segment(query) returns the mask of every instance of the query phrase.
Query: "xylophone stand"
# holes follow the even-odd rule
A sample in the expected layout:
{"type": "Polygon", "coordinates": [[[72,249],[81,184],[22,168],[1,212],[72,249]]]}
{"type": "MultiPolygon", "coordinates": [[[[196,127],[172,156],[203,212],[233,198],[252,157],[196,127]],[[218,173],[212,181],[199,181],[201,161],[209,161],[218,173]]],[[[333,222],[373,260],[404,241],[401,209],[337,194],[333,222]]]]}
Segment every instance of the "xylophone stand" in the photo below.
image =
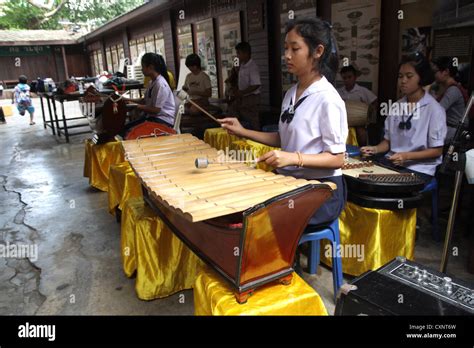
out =
{"type": "Polygon", "coordinates": [[[445,273],[446,271],[449,256],[449,252],[454,226],[456,213],[466,164],[466,153],[469,141],[471,136],[469,132],[464,129],[464,125],[474,100],[474,92],[470,98],[463,117],[459,123],[455,134],[450,144],[449,149],[443,160],[440,171],[444,173],[447,170],[448,166],[454,170],[455,170],[455,181],[451,207],[449,215],[441,263],[440,272],[445,273]]]}

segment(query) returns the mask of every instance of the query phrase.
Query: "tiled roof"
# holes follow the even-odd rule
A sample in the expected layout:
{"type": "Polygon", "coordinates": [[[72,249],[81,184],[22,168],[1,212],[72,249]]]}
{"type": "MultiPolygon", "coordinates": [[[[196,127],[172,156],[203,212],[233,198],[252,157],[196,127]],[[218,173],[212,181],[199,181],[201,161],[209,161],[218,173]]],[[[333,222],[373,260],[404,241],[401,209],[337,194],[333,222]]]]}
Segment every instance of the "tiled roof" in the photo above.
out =
{"type": "Polygon", "coordinates": [[[75,41],[83,34],[75,34],[73,35],[64,30],[0,30],[0,45],[27,45],[35,43],[38,44],[40,43],[45,44],[64,44],[68,43],[72,44],[77,42],[75,41]]]}

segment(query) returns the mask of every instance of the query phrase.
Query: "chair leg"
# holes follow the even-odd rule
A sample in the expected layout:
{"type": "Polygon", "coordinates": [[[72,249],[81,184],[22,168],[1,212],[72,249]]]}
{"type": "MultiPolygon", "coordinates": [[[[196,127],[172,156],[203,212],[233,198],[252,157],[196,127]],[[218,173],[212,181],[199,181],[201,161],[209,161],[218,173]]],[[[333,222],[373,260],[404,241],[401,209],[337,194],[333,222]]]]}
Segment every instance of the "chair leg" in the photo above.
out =
{"type": "Polygon", "coordinates": [[[436,185],[433,190],[432,193],[432,213],[431,211],[432,217],[432,237],[435,241],[439,242],[441,239],[438,222],[438,186],[436,185]]]}
{"type": "Polygon", "coordinates": [[[320,240],[310,241],[310,253],[308,259],[308,266],[309,272],[310,274],[314,274],[317,272],[317,268],[320,262],[320,240]]]}
{"type": "Polygon", "coordinates": [[[337,293],[339,289],[343,283],[342,261],[340,256],[338,250],[340,243],[339,231],[333,231],[334,242],[332,243],[333,249],[333,256],[332,260],[333,268],[333,272],[334,294],[334,298],[336,302],[337,293]]]}

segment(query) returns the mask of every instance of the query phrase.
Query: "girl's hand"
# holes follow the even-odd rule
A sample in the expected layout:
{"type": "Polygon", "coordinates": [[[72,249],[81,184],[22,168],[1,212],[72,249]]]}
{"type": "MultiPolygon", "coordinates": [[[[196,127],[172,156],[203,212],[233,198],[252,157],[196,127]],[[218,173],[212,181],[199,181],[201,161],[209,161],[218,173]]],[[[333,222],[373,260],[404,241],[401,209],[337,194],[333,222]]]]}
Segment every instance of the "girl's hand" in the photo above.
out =
{"type": "Polygon", "coordinates": [[[396,153],[389,157],[388,158],[389,160],[393,162],[393,164],[399,166],[403,166],[404,162],[405,162],[408,160],[408,156],[406,152],[399,152],[401,153],[396,153]]]}
{"type": "Polygon", "coordinates": [[[245,133],[246,129],[242,126],[237,118],[233,118],[229,117],[230,118],[219,119],[217,120],[221,123],[221,127],[227,130],[229,134],[238,136],[243,137],[245,133]]]}
{"type": "Polygon", "coordinates": [[[298,165],[299,159],[297,153],[288,152],[277,150],[272,151],[268,152],[262,156],[257,159],[257,162],[264,162],[268,165],[275,168],[280,168],[282,167],[298,165]]]}
{"type": "Polygon", "coordinates": [[[376,146],[365,146],[360,148],[360,151],[363,157],[366,157],[375,155],[377,153],[377,149],[376,146]]]}

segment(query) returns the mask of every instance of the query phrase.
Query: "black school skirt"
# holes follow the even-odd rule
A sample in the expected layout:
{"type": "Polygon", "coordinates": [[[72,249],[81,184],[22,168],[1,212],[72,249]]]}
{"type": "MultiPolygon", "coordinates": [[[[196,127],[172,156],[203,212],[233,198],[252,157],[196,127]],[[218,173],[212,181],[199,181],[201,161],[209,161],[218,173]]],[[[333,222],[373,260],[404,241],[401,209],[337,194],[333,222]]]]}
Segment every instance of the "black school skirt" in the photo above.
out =
{"type": "Polygon", "coordinates": [[[327,226],[334,220],[339,217],[340,214],[344,208],[347,198],[347,189],[345,181],[342,175],[320,179],[316,179],[322,182],[331,182],[337,185],[337,189],[333,193],[333,194],[317,211],[313,216],[310,221],[308,227],[315,228],[327,226]]]}

